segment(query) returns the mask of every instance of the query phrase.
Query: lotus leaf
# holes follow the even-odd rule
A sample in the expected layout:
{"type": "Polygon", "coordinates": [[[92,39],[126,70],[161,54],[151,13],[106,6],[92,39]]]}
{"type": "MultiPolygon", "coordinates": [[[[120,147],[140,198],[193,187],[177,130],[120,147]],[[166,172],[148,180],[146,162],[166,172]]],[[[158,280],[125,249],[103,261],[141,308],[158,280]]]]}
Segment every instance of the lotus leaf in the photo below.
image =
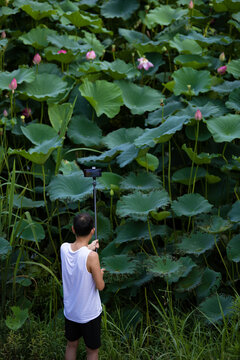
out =
{"type": "Polygon", "coordinates": [[[12,316],[8,315],[5,321],[6,324],[8,328],[15,331],[19,329],[24,323],[28,317],[28,309],[21,309],[17,306],[10,307],[10,308],[13,314],[11,315],[12,316]]]}
{"type": "Polygon", "coordinates": [[[164,256],[151,256],[147,261],[146,263],[148,271],[156,276],[161,276],[163,277],[171,275],[169,274],[174,274],[178,273],[181,269],[182,268],[182,264],[178,261],[173,259],[173,258],[168,255],[164,256]]]}
{"type": "Polygon", "coordinates": [[[200,284],[196,289],[196,292],[197,296],[199,299],[203,299],[211,295],[211,294],[216,292],[220,285],[222,277],[220,272],[215,272],[215,271],[208,268],[206,268],[203,274],[202,280],[200,284]]]}
{"type": "Polygon", "coordinates": [[[136,270],[138,263],[138,262],[127,255],[113,255],[115,256],[106,257],[102,259],[103,264],[107,271],[111,274],[133,274],[136,270]]]}
{"type": "Polygon", "coordinates": [[[104,152],[99,156],[91,156],[79,158],[77,159],[78,163],[83,164],[91,164],[95,165],[96,162],[109,162],[113,160],[120,152],[122,150],[118,147],[116,147],[112,149],[104,152]]]}
{"type": "Polygon", "coordinates": [[[91,121],[86,117],[84,115],[80,115],[78,116],[74,116],[71,120],[69,126],[68,133],[67,131],[68,136],[73,143],[78,144],[83,144],[87,146],[94,146],[99,144],[101,140],[101,130],[97,125],[95,122],[91,121]]]}
{"type": "Polygon", "coordinates": [[[76,42],[76,36],[74,36],[60,35],[55,32],[56,33],[50,34],[47,37],[48,42],[55,46],[58,50],[63,48],[66,49],[70,50],[73,52],[79,52],[79,47],[81,42],[82,44],[82,39],[78,37],[76,42]]]}
{"type": "Polygon", "coordinates": [[[240,87],[240,81],[236,80],[237,81],[225,81],[219,85],[213,86],[212,85],[212,90],[220,94],[227,94],[240,87]]]}
{"type": "Polygon", "coordinates": [[[123,103],[122,97],[122,93],[119,87],[115,84],[108,82],[104,80],[98,80],[93,83],[85,80],[83,84],[79,87],[80,93],[81,91],[82,96],[86,98],[95,110],[98,116],[105,114],[110,118],[112,118],[117,115],[120,110],[120,108],[123,103]]]}
{"type": "Polygon", "coordinates": [[[98,181],[105,189],[109,190],[111,189],[115,190],[119,190],[120,183],[123,177],[115,173],[109,172],[102,172],[102,176],[98,179],[98,181]]]}
{"type": "Polygon", "coordinates": [[[170,216],[171,216],[171,213],[168,211],[163,211],[157,212],[153,211],[151,212],[150,213],[151,217],[156,220],[159,221],[161,221],[165,219],[170,216]]]}
{"type": "Polygon", "coordinates": [[[218,12],[224,12],[228,11],[231,12],[235,12],[239,10],[239,4],[237,0],[213,0],[213,6],[215,11],[218,12]]]}
{"type": "Polygon", "coordinates": [[[228,242],[227,249],[226,247],[228,259],[237,263],[240,261],[240,234],[233,236],[229,243],[228,242]]]}
{"type": "MultiPolygon", "coordinates": [[[[102,242],[107,243],[112,233],[110,220],[109,217],[104,216],[101,212],[98,211],[97,214],[97,238],[102,241],[102,242]]],[[[92,211],[88,211],[92,216],[94,219],[94,214],[92,211]]],[[[101,251],[101,255],[102,257],[102,253],[101,251]]],[[[99,177],[98,181],[100,179],[99,177]]]]}
{"type": "Polygon", "coordinates": [[[172,176],[172,181],[186,185],[192,185],[193,183],[193,179],[195,179],[195,182],[205,177],[207,173],[207,171],[203,168],[199,168],[193,167],[193,169],[189,167],[187,167],[176,171],[172,176]],[[191,173],[192,171],[192,178],[190,178],[191,173]]]}
{"type": "Polygon", "coordinates": [[[72,104],[68,103],[64,103],[66,104],[55,104],[49,105],[48,110],[49,118],[52,125],[55,130],[59,133],[61,137],[64,136],[69,122],[71,118],[73,112],[73,108],[72,104]]]}
{"type": "Polygon", "coordinates": [[[178,281],[180,278],[184,278],[188,276],[191,272],[197,265],[196,264],[191,258],[187,256],[188,257],[181,257],[177,260],[178,262],[181,266],[177,272],[169,274],[165,279],[166,280],[170,283],[174,283],[178,281]]]}
{"type": "Polygon", "coordinates": [[[182,40],[179,36],[175,36],[173,40],[169,41],[169,43],[170,47],[175,48],[177,49],[180,54],[190,54],[201,55],[202,53],[202,49],[201,47],[195,40],[189,39],[182,40]]]}
{"type": "Polygon", "coordinates": [[[231,141],[240,137],[240,115],[228,114],[227,115],[214,118],[205,121],[209,130],[213,137],[215,142],[231,142],[231,141]]]}
{"type": "Polygon", "coordinates": [[[188,14],[188,9],[174,8],[168,5],[164,5],[157,7],[154,9],[150,10],[145,19],[144,22],[147,26],[147,27],[151,29],[157,25],[168,25],[172,22],[182,18],[183,17],[188,14]]]}
{"type": "Polygon", "coordinates": [[[191,271],[187,276],[182,279],[179,280],[176,286],[176,291],[181,292],[190,291],[197,287],[200,283],[202,279],[203,273],[199,267],[196,267],[191,270],[191,271]]]}
{"type": "Polygon", "coordinates": [[[146,153],[146,154],[142,156],[142,155],[136,158],[137,163],[148,170],[154,171],[158,168],[159,164],[159,161],[157,157],[156,156],[149,153],[146,153]]]}
{"type": "Polygon", "coordinates": [[[58,175],[53,178],[48,187],[49,194],[51,201],[57,200],[66,201],[73,201],[71,202],[77,201],[84,200],[92,195],[92,179],[84,177],[81,171],[75,172],[69,175],[58,175]]]}
{"type": "Polygon", "coordinates": [[[49,42],[47,38],[48,36],[57,34],[57,32],[44,26],[44,27],[40,25],[40,26],[37,27],[32,29],[27,33],[20,36],[19,39],[20,40],[26,45],[30,45],[37,49],[42,49],[46,47],[47,47],[49,42]]]}
{"type": "Polygon", "coordinates": [[[14,195],[13,200],[13,206],[19,208],[36,208],[45,206],[45,205],[44,201],[34,201],[31,199],[24,196],[16,195],[14,195]]]}
{"type": "Polygon", "coordinates": [[[136,173],[132,172],[127,175],[127,177],[122,180],[120,185],[121,189],[128,190],[135,190],[135,189],[139,190],[148,191],[154,189],[158,189],[162,186],[159,179],[155,174],[141,171],[142,172],[136,173]]]}
{"type": "Polygon", "coordinates": [[[239,200],[237,201],[233,204],[231,209],[228,214],[229,218],[232,222],[240,222],[240,202],[239,200]]]}
{"type": "Polygon", "coordinates": [[[0,259],[4,259],[11,250],[12,248],[9,242],[5,238],[1,237],[0,238],[0,259]]]}
{"type": "Polygon", "coordinates": [[[116,59],[115,61],[111,62],[104,61],[100,63],[100,66],[101,70],[109,74],[113,79],[117,79],[126,78],[131,79],[139,75],[139,71],[131,64],[127,64],[127,63],[120,59],[116,59]]]}
{"type": "Polygon", "coordinates": [[[240,100],[239,102],[240,96],[240,90],[239,88],[232,91],[229,97],[229,99],[226,103],[227,108],[235,110],[236,112],[240,112],[240,100]]]}
{"type": "Polygon", "coordinates": [[[137,158],[139,151],[139,150],[134,144],[128,143],[126,144],[122,144],[121,148],[120,146],[118,147],[122,150],[124,150],[117,156],[116,160],[119,165],[121,168],[127,165],[137,158]]]}
{"type": "Polygon", "coordinates": [[[162,108],[154,111],[154,112],[149,113],[148,117],[145,122],[145,125],[151,125],[155,126],[159,125],[162,121],[164,118],[164,120],[177,111],[181,110],[183,107],[183,105],[180,101],[179,103],[178,99],[174,96],[167,99],[166,102],[162,108]]]}
{"type": "Polygon", "coordinates": [[[209,184],[215,184],[221,181],[221,178],[218,176],[212,175],[207,173],[206,175],[206,179],[209,184]]]}
{"type": "Polygon", "coordinates": [[[70,22],[78,28],[84,27],[87,26],[93,26],[102,27],[102,20],[95,14],[79,10],[78,11],[69,13],[64,13],[64,15],[63,16],[67,18],[70,22]]]}
{"type": "Polygon", "coordinates": [[[224,35],[219,35],[208,37],[200,33],[195,31],[191,31],[186,35],[181,34],[180,37],[180,39],[184,40],[186,39],[190,39],[198,41],[202,46],[204,45],[206,46],[217,43],[221,45],[227,45],[232,43],[232,41],[231,37],[224,35]]]}
{"type": "Polygon", "coordinates": [[[130,82],[123,80],[115,81],[115,83],[119,86],[122,91],[124,104],[131,110],[132,114],[142,114],[147,111],[152,111],[158,108],[161,101],[164,97],[161,92],[152,88],[148,86],[144,86],[142,87],[130,82]]]}
{"type": "Polygon", "coordinates": [[[52,140],[52,139],[57,137],[57,131],[53,128],[48,125],[44,124],[34,123],[30,123],[30,124],[24,127],[23,125],[21,128],[22,132],[33,144],[38,145],[39,145],[48,140],[52,140]]]}
{"type": "Polygon", "coordinates": [[[204,93],[209,91],[211,86],[211,81],[210,72],[206,70],[196,70],[191,68],[187,68],[185,67],[178,70],[173,73],[173,78],[175,82],[174,89],[174,94],[177,95],[183,94],[188,95],[199,95],[199,93],[204,93]]]}
{"type": "Polygon", "coordinates": [[[68,85],[66,81],[64,81],[56,75],[52,74],[41,73],[41,74],[36,75],[35,80],[28,84],[24,84],[19,87],[19,92],[37,101],[45,101],[51,98],[55,98],[60,94],[64,93],[67,91],[68,85]]]}
{"type": "Polygon", "coordinates": [[[128,195],[122,196],[120,200],[118,199],[116,213],[121,217],[125,217],[129,216],[133,219],[136,220],[140,219],[145,220],[150,212],[166,206],[167,206],[169,202],[169,198],[168,193],[164,190],[159,191],[153,191],[146,194],[138,192],[128,195]]]}
{"type": "MultiPolygon", "coordinates": [[[[194,69],[200,69],[208,66],[208,61],[204,57],[200,57],[199,55],[192,54],[192,50],[191,53],[191,54],[180,55],[174,58],[174,63],[177,65],[181,65],[186,67],[190,67],[194,69]]],[[[175,46],[172,47],[176,47],[176,45],[177,44],[172,44],[175,45],[175,46]]],[[[186,53],[186,48],[185,51],[186,53]]]]}
{"type": "Polygon", "coordinates": [[[70,162],[66,160],[61,160],[61,164],[59,168],[59,172],[63,174],[64,175],[70,175],[71,173],[79,171],[79,168],[75,161],[70,162]]]}
{"type": "Polygon", "coordinates": [[[17,8],[11,8],[7,6],[1,6],[0,13],[0,17],[5,16],[14,15],[19,12],[19,9],[17,8]]]}
{"type": "Polygon", "coordinates": [[[125,20],[129,19],[133,13],[137,10],[139,6],[139,2],[136,0],[130,0],[132,1],[124,0],[109,0],[108,2],[104,3],[101,7],[101,15],[105,17],[106,18],[115,18],[115,17],[119,18],[119,17],[124,19],[125,20]]]}
{"type": "Polygon", "coordinates": [[[197,193],[193,194],[186,194],[178,198],[172,202],[172,208],[174,212],[175,212],[177,216],[182,216],[182,215],[191,217],[199,214],[208,212],[210,211],[212,206],[204,197],[197,193]]]}
{"type": "Polygon", "coordinates": [[[87,46],[88,44],[88,50],[92,50],[93,49],[98,56],[100,56],[104,53],[105,49],[103,45],[97,38],[94,34],[86,31],[82,31],[84,35],[85,36],[81,39],[87,46]]]}
{"type": "Polygon", "coordinates": [[[45,234],[43,226],[40,223],[23,219],[16,223],[15,228],[17,231],[17,236],[18,236],[22,239],[29,241],[38,242],[44,239],[45,238],[45,234]]]}
{"type": "Polygon", "coordinates": [[[223,320],[223,316],[225,317],[230,316],[233,312],[233,304],[234,304],[232,296],[214,294],[205,300],[199,305],[199,309],[202,314],[205,318],[207,323],[216,323],[223,320]]]}
{"type": "Polygon", "coordinates": [[[144,130],[138,127],[134,127],[136,128],[122,128],[111,132],[106,136],[104,137],[102,141],[109,149],[113,149],[114,147],[119,146],[123,144],[132,143],[136,138],[142,134],[144,130]]]}
{"type": "Polygon", "coordinates": [[[240,78],[240,61],[239,59],[237,60],[232,60],[228,63],[227,68],[227,72],[231,74],[236,78],[240,78]]]}
{"type": "Polygon", "coordinates": [[[47,2],[39,3],[35,1],[29,0],[15,0],[14,2],[15,6],[17,6],[27,13],[29,15],[35,20],[40,20],[46,17],[49,17],[55,14],[56,14],[56,10],[48,3],[47,2]]]}
{"type": "Polygon", "coordinates": [[[11,72],[0,72],[0,89],[3,90],[9,90],[9,85],[13,79],[14,78],[16,79],[17,83],[17,84],[21,84],[24,82],[28,83],[33,81],[35,77],[35,73],[33,69],[27,68],[20,68],[11,72]]]}
{"type": "MultiPolygon", "coordinates": [[[[211,134],[208,130],[206,125],[202,122],[199,125],[199,129],[198,140],[199,142],[204,141],[205,141],[211,138],[211,134]]],[[[190,125],[185,127],[185,132],[187,136],[190,140],[196,140],[196,126],[192,126],[190,125]]]]}
{"type": "Polygon", "coordinates": [[[200,233],[194,233],[189,236],[184,236],[182,239],[181,243],[177,244],[177,248],[187,254],[192,254],[198,256],[204,253],[208,250],[209,250],[214,247],[215,241],[214,236],[210,234],[200,233]]]}
{"type": "Polygon", "coordinates": [[[219,216],[215,215],[208,219],[207,220],[207,224],[205,225],[199,226],[200,229],[210,234],[216,234],[227,231],[228,230],[232,227],[232,225],[229,220],[226,220],[219,216]]]}
{"type": "Polygon", "coordinates": [[[191,149],[193,148],[187,148],[186,144],[183,144],[182,147],[182,149],[186,152],[189,157],[195,164],[199,165],[206,164],[210,164],[212,159],[218,157],[222,155],[218,154],[213,154],[203,153],[197,154],[191,149]]]}
{"type": "Polygon", "coordinates": [[[76,53],[75,55],[71,50],[67,50],[67,52],[65,53],[58,53],[59,49],[60,48],[50,46],[46,48],[45,49],[44,51],[46,59],[49,61],[56,61],[61,63],[68,64],[74,61],[76,57],[76,53]]]}

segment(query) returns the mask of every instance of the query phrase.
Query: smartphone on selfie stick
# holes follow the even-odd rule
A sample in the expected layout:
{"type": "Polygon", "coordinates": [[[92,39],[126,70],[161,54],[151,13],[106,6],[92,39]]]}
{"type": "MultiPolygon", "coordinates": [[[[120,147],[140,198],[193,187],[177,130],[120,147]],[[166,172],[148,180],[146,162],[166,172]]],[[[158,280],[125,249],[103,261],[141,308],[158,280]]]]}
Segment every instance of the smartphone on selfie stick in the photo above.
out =
{"type": "MultiPolygon", "coordinates": [[[[96,179],[97,177],[101,177],[102,170],[100,169],[95,168],[97,167],[93,167],[90,169],[84,169],[84,177],[92,177],[93,179],[93,193],[94,205],[94,209],[95,227],[95,241],[97,238],[97,217],[96,200],[96,179]]],[[[96,251],[97,253],[97,248],[96,251]]]]}

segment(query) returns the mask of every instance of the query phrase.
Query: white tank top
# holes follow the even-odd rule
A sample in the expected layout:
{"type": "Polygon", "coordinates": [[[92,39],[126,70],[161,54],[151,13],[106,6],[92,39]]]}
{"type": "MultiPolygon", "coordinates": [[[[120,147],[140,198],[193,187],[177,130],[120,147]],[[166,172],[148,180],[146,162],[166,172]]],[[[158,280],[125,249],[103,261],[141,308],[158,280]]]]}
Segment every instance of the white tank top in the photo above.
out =
{"type": "Polygon", "coordinates": [[[80,323],[85,323],[97,317],[101,314],[102,310],[101,302],[98,289],[97,289],[91,273],[87,269],[87,260],[88,256],[91,251],[86,246],[82,247],[76,251],[71,251],[71,243],[63,243],[60,250],[61,256],[63,289],[64,311],[65,317],[69,320],[80,323]]]}

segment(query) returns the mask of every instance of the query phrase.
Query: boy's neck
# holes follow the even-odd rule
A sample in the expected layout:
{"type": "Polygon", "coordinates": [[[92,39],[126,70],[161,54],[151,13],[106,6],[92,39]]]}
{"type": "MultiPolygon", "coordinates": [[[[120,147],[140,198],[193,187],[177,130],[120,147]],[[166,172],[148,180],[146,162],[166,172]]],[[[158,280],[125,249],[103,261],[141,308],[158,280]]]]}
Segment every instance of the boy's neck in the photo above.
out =
{"type": "Polygon", "coordinates": [[[91,236],[87,235],[89,236],[82,236],[84,237],[79,236],[78,238],[76,235],[75,240],[75,242],[71,244],[72,246],[72,248],[80,248],[86,246],[88,246],[89,242],[91,238],[91,236]]]}

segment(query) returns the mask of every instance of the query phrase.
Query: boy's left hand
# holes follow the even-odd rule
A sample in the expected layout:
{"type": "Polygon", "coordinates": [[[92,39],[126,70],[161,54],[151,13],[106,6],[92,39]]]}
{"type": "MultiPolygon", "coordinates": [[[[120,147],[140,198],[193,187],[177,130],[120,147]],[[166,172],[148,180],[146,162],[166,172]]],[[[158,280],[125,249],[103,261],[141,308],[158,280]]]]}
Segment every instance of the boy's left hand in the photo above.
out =
{"type": "Polygon", "coordinates": [[[92,243],[88,245],[88,247],[89,249],[94,251],[99,248],[99,240],[98,239],[93,241],[92,242],[92,243]]]}

